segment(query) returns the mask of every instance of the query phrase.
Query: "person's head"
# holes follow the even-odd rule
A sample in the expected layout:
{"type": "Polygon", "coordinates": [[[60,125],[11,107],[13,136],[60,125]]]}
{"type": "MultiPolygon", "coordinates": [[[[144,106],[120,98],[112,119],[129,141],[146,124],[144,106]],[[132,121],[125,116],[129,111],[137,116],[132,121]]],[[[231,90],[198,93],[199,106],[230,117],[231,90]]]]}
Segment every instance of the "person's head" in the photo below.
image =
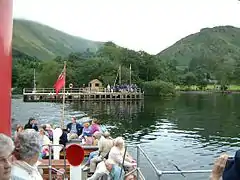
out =
{"type": "Polygon", "coordinates": [[[132,174],[131,174],[127,176],[125,180],[135,180],[137,178],[132,174]]]}
{"type": "Polygon", "coordinates": [[[15,142],[15,147],[14,154],[17,160],[21,160],[26,162],[31,165],[33,165],[37,162],[39,155],[41,147],[40,146],[40,138],[39,133],[32,129],[28,129],[23,132],[18,134],[16,139],[15,142]]]}
{"type": "Polygon", "coordinates": [[[86,128],[88,128],[90,125],[90,123],[88,122],[86,122],[82,125],[86,128]]]}
{"type": "Polygon", "coordinates": [[[117,137],[114,141],[114,146],[118,147],[120,149],[124,148],[125,142],[124,144],[124,139],[121,137],[117,137]]]}
{"type": "Polygon", "coordinates": [[[99,124],[99,121],[95,118],[93,119],[92,120],[92,124],[99,124]]]}
{"type": "Polygon", "coordinates": [[[46,124],[46,130],[51,130],[52,128],[50,124],[46,124]]]}
{"type": "Polygon", "coordinates": [[[46,129],[46,124],[45,124],[40,127],[45,131],[46,129]]]}
{"type": "Polygon", "coordinates": [[[76,123],[76,117],[72,117],[72,123],[76,123]]]}
{"type": "Polygon", "coordinates": [[[21,125],[17,125],[16,132],[22,132],[24,129],[25,128],[21,125]]]}
{"type": "Polygon", "coordinates": [[[109,138],[110,137],[110,133],[107,131],[106,130],[103,134],[103,135],[105,138],[109,138]]]}
{"type": "Polygon", "coordinates": [[[94,132],[93,136],[94,138],[99,140],[101,138],[102,134],[101,132],[97,131],[95,132],[94,132]]]}
{"type": "Polygon", "coordinates": [[[14,149],[14,144],[11,138],[1,133],[0,134],[0,174],[1,180],[8,180],[10,179],[11,171],[11,156],[14,149]]]}
{"type": "Polygon", "coordinates": [[[111,172],[112,168],[115,163],[110,159],[107,159],[105,162],[106,169],[110,172],[111,172]]]}
{"type": "Polygon", "coordinates": [[[31,117],[32,118],[29,118],[28,124],[37,124],[37,123],[36,119],[31,117]]]}
{"type": "Polygon", "coordinates": [[[45,132],[43,128],[39,129],[39,134],[43,136],[44,134],[45,136],[45,132]]]}

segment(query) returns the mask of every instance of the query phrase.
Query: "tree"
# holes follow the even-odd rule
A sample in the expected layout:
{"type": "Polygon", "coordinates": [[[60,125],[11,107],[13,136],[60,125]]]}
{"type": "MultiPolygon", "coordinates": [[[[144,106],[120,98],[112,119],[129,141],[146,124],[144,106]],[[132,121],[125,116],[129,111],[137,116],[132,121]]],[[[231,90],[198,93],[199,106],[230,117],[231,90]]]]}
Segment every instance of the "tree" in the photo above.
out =
{"type": "Polygon", "coordinates": [[[38,87],[47,88],[52,88],[54,84],[58,78],[58,77],[63,69],[63,64],[62,66],[57,63],[57,62],[53,60],[48,60],[50,61],[44,61],[41,65],[40,70],[37,74],[38,87]]]}
{"type": "Polygon", "coordinates": [[[188,86],[189,87],[196,84],[196,77],[194,73],[193,72],[189,72],[185,74],[181,77],[181,80],[182,84],[188,86]]]}

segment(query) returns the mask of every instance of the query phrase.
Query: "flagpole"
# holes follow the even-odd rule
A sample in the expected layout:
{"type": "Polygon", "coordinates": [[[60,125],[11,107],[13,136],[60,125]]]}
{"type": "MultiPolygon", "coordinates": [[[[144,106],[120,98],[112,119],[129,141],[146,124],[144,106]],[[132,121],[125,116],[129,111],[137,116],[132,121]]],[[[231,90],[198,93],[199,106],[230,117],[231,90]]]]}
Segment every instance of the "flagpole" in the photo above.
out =
{"type": "Polygon", "coordinates": [[[64,123],[65,109],[65,91],[66,77],[66,61],[64,61],[64,83],[63,92],[63,96],[62,100],[63,98],[62,105],[62,113],[61,124],[61,128],[64,129],[64,123]]]}
{"type": "Polygon", "coordinates": [[[130,87],[132,82],[131,81],[132,78],[131,77],[131,63],[130,66],[130,87]]]}

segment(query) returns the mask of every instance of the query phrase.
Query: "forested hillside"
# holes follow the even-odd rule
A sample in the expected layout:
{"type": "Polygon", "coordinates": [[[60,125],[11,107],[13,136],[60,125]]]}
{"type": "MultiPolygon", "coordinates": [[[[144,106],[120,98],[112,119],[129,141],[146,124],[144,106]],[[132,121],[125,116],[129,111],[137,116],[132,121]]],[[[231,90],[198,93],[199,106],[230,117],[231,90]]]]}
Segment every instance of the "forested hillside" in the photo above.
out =
{"type": "MultiPolygon", "coordinates": [[[[37,87],[52,87],[63,67],[63,64],[66,59],[67,63],[67,84],[73,83],[75,87],[80,87],[84,84],[87,84],[91,79],[98,78],[105,84],[113,84],[117,75],[118,69],[121,64],[122,68],[122,83],[129,83],[130,63],[132,67],[132,82],[134,83],[141,84],[147,81],[151,81],[159,79],[169,82],[176,82],[177,73],[175,66],[167,62],[163,62],[156,57],[142,51],[138,52],[119,47],[111,42],[107,42],[95,53],[90,52],[78,53],[72,53],[65,57],[61,57],[59,56],[52,60],[48,60],[42,61],[31,57],[27,55],[15,52],[13,70],[13,87],[20,89],[27,87],[33,87],[33,70],[35,67],[37,74],[37,87]]],[[[174,90],[173,85],[172,88],[174,90]]]]}
{"type": "Polygon", "coordinates": [[[26,54],[33,57],[34,56],[41,60],[52,59],[58,56],[66,56],[72,52],[83,52],[87,50],[87,49],[91,51],[96,52],[103,43],[91,41],[83,38],[72,36],[52,28],[35,22],[24,20],[14,20],[13,29],[13,49],[26,54]]]}
{"type": "MultiPolygon", "coordinates": [[[[132,82],[144,88],[146,93],[152,95],[174,95],[176,85],[187,87],[194,85],[203,90],[209,84],[216,84],[224,86],[231,84],[240,84],[239,78],[240,76],[240,29],[228,26],[223,27],[207,28],[202,30],[198,33],[189,36],[177,42],[172,46],[157,55],[151,55],[143,51],[134,51],[126,48],[120,47],[111,42],[107,42],[98,46],[97,51],[92,51],[88,49],[84,51],[77,51],[68,49],[64,51],[63,55],[54,56],[49,58],[41,59],[34,50],[24,50],[23,48],[19,50],[13,44],[13,85],[19,93],[24,87],[33,87],[33,69],[36,68],[37,80],[37,87],[52,87],[63,67],[64,61],[67,61],[67,85],[72,82],[75,87],[80,87],[84,84],[86,84],[92,79],[99,78],[105,85],[114,83],[120,64],[122,67],[122,83],[129,83],[129,66],[132,65],[132,82]],[[65,55],[68,51],[72,52],[65,55]]],[[[42,41],[44,47],[48,45],[47,43],[42,41]]],[[[25,44],[28,47],[32,48],[32,46],[25,44]]]]}
{"type": "Polygon", "coordinates": [[[177,67],[182,70],[189,75],[190,78],[194,80],[197,76],[201,73],[205,74],[206,79],[218,80],[220,84],[230,84],[228,83],[238,84],[240,83],[239,79],[240,55],[240,28],[229,26],[220,26],[218,27],[210,28],[206,28],[195,34],[190,35],[180,40],[173,45],[158,54],[158,57],[163,60],[170,61],[175,61],[177,67]]]}

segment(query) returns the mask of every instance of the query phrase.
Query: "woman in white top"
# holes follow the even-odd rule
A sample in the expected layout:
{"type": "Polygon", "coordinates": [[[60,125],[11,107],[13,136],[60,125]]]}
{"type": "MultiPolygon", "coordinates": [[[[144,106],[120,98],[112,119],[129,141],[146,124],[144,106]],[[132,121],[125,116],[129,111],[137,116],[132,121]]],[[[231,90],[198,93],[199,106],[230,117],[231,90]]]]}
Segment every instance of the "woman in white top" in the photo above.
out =
{"type": "MultiPolygon", "coordinates": [[[[114,162],[120,166],[123,162],[123,158],[125,149],[124,141],[122,137],[117,137],[114,141],[114,145],[111,149],[109,153],[108,159],[110,159],[114,161],[114,162]]],[[[136,166],[136,162],[130,157],[128,153],[127,152],[125,157],[124,164],[125,167],[132,168],[132,167],[136,166]]]]}
{"type": "Polygon", "coordinates": [[[28,129],[23,132],[18,134],[18,135],[15,142],[15,149],[13,154],[17,160],[13,162],[12,169],[12,176],[11,180],[43,180],[42,176],[41,175],[38,170],[37,165],[38,160],[40,151],[41,150],[40,143],[39,132],[38,134],[35,130],[29,129],[28,129]]]}
{"type": "Polygon", "coordinates": [[[45,135],[45,133],[44,129],[40,128],[42,129],[39,130],[40,140],[41,154],[40,154],[43,159],[48,157],[49,155],[49,146],[47,145],[51,144],[52,144],[52,143],[48,137],[49,136],[45,135]]]}

